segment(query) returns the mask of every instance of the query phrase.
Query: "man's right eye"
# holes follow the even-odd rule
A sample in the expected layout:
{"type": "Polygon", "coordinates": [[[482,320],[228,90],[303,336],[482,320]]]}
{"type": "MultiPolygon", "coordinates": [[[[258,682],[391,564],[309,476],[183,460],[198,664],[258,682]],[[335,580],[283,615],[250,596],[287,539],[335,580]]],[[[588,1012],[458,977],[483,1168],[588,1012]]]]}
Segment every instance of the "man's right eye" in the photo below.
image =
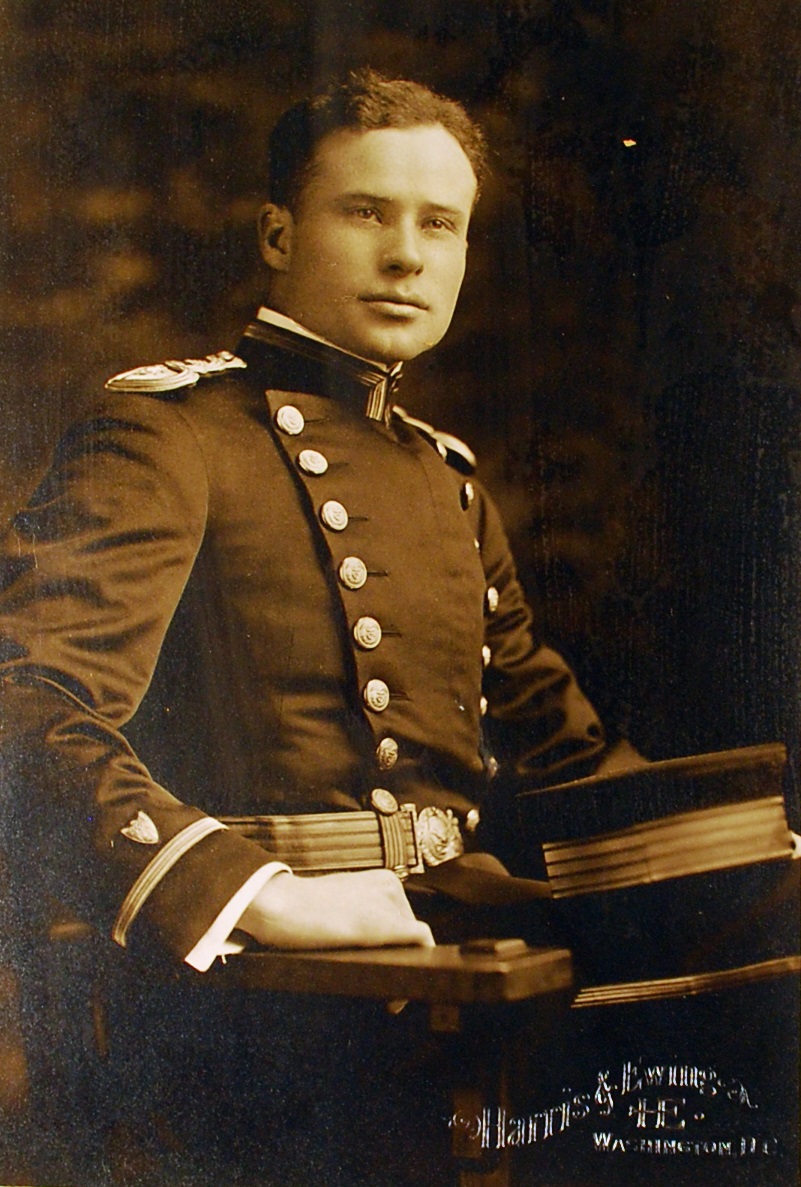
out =
{"type": "Polygon", "coordinates": [[[378,210],[372,207],[359,207],[353,209],[352,212],[355,216],[364,221],[369,221],[373,219],[380,220],[380,216],[378,210]]]}

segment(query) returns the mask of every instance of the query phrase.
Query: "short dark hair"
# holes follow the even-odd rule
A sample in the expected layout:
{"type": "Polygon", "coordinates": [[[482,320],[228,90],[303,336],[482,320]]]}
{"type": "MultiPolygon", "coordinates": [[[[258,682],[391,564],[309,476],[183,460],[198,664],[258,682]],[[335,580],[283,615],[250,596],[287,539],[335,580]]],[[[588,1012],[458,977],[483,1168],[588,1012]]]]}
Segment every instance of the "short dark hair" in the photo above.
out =
{"type": "Polygon", "coordinates": [[[343,129],[366,131],[387,128],[403,128],[433,124],[439,124],[457,140],[473,168],[479,190],[487,169],[487,149],[483,132],[459,102],[440,95],[420,83],[405,79],[391,79],[368,67],[354,72],[322,93],[306,99],[290,107],[278,120],[269,138],[269,173],[271,202],[290,208],[295,205],[309,176],[316,146],[328,134],[343,129]]]}

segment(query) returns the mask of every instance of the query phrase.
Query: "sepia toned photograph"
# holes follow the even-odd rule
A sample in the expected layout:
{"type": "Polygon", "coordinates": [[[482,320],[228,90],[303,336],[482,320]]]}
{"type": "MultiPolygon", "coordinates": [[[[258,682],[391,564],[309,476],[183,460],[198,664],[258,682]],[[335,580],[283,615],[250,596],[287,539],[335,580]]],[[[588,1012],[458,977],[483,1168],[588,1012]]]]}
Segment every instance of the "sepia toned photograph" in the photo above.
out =
{"type": "Polygon", "coordinates": [[[801,762],[801,11],[788,0],[249,0],[8,0],[0,8],[2,349],[0,483],[0,1180],[4,1187],[647,1187],[798,1187],[801,762]]]}

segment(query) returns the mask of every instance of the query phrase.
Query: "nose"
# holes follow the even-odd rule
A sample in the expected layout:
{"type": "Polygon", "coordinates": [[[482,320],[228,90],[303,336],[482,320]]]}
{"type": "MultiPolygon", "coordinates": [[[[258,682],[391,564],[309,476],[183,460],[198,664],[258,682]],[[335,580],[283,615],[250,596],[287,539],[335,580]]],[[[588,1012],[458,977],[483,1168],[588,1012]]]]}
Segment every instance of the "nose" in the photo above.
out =
{"type": "Polygon", "coordinates": [[[385,271],[401,275],[419,274],[423,268],[423,256],[416,223],[411,220],[398,220],[398,222],[386,228],[383,250],[382,266],[385,271]]]}

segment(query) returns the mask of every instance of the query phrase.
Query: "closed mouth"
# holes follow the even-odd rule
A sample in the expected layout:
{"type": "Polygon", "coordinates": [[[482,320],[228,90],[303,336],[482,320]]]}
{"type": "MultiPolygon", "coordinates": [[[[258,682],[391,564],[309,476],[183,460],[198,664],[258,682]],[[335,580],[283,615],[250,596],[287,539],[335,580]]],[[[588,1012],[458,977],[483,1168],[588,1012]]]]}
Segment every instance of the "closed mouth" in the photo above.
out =
{"type": "Polygon", "coordinates": [[[425,310],[429,308],[428,304],[416,296],[408,296],[389,293],[367,293],[360,298],[364,303],[390,306],[398,308],[408,308],[425,310]]]}

